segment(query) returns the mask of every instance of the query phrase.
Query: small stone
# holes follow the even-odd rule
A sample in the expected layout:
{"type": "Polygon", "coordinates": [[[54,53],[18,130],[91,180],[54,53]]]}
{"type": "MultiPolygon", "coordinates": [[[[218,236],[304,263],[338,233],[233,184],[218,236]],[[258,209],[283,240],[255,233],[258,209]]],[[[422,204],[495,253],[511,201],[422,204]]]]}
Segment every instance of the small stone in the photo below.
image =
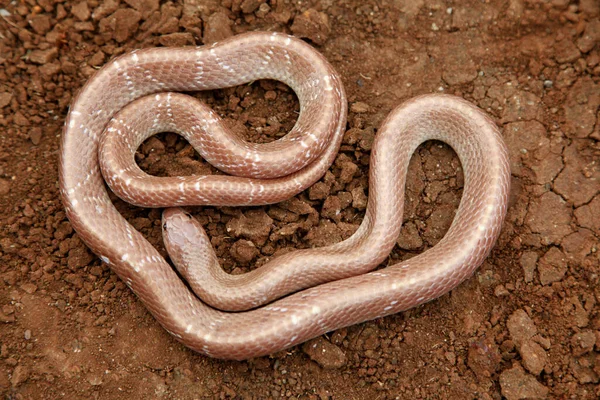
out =
{"type": "Polygon", "coordinates": [[[188,32],[176,32],[170,34],[162,35],[159,40],[160,44],[166,47],[175,47],[192,46],[196,44],[194,38],[192,34],[188,32]]]}
{"type": "Polygon", "coordinates": [[[227,232],[235,237],[243,237],[252,241],[255,245],[260,246],[264,245],[268,238],[274,221],[262,210],[250,210],[238,217],[232,218],[226,225],[227,232]]]}
{"type": "Polygon", "coordinates": [[[54,62],[52,63],[48,63],[43,65],[39,67],[39,70],[41,74],[48,78],[58,74],[61,70],[61,66],[59,62],[54,62]]]}
{"type": "Polygon", "coordinates": [[[37,34],[44,35],[49,32],[52,26],[51,24],[51,20],[49,15],[42,14],[38,14],[33,16],[28,20],[29,24],[37,34]]]}
{"type": "Polygon", "coordinates": [[[350,183],[359,169],[357,165],[350,161],[345,161],[347,162],[343,162],[341,166],[341,170],[339,180],[340,182],[345,184],[350,183]]]}
{"type": "Polygon", "coordinates": [[[77,246],[79,247],[74,248],[69,251],[68,256],[67,264],[71,270],[75,270],[86,266],[93,261],[94,257],[88,250],[87,248],[82,246],[77,246]]]}
{"type": "Polygon", "coordinates": [[[512,339],[515,343],[520,344],[525,342],[533,337],[537,333],[537,329],[534,323],[526,312],[522,309],[518,309],[508,318],[507,323],[507,327],[509,331],[510,335],[512,339]]]}
{"type": "Polygon", "coordinates": [[[506,296],[510,294],[509,292],[504,285],[499,285],[495,287],[494,291],[494,295],[497,297],[501,297],[506,296]]]}
{"type": "Polygon", "coordinates": [[[0,178],[0,196],[8,194],[10,191],[10,182],[9,180],[0,178]]]}
{"type": "Polygon", "coordinates": [[[455,365],[456,363],[456,354],[453,352],[445,352],[444,355],[447,360],[450,364],[451,365],[455,365]]]}
{"type": "Polygon", "coordinates": [[[71,11],[73,15],[81,21],[85,21],[89,19],[91,14],[86,1],[83,1],[79,3],[72,7],[71,11]]]}
{"type": "Polygon", "coordinates": [[[581,332],[577,333],[572,336],[571,343],[573,351],[573,355],[577,357],[588,353],[592,351],[596,342],[596,334],[590,330],[586,330],[581,332]]]}
{"type": "Polygon", "coordinates": [[[259,252],[254,243],[248,240],[243,240],[243,239],[235,242],[230,249],[230,254],[235,260],[241,264],[246,265],[250,263],[254,258],[258,256],[259,252]]]}
{"type": "Polygon", "coordinates": [[[102,384],[103,383],[102,380],[101,376],[97,374],[90,374],[89,376],[88,374],[87,381],[93,386],[98,386],[102,384]]]}
{"type": "Polygon", "coordinates": [[[519,352],[523,360],[523,364],[526,369],[531,373],[535,375],[539,375],[544,368],[547,359],[547,355],[543,348],[537,343],[532,340],[526,340],[519,348],[519,352]]]}
{"type": "Polygon", "coordinates": [[[302,347],[303,352],[308,355],[310,359],[314,361],[322,367],[326,369],[337,369],[343,367],[347,361],[346,356],[342,350],[338,347],[322,337],[318,337],[305,343],[302,347]]]}
{"type": "Polygon", "coordinates": [[[105,60],[105,53],[100,50],[99,50],[88,60],[87,64],[90,66],[95,67],[99,66],[103,64],[105,60]]]}
{"type": "Polygon", "coordinates": [[[248,14],[252,13],[257,10],[262,3],[266,0],[243,0],[240,6],[241,11],[246,14],[248,14]]]}
{"type": "Polygon", "coordinates": [[[567,261],[564,253],[554,246],[540,259],[538,266],[538,271],[542,285],[547,285],[554,282],[560,281],[564,276],[567,270],[567,261]]]}
{"type": "Polygon", "coordinates": [[[417,227],[414,222],[410,221],[404,224],[401,229],[397,242],[398,246],[403,249],[408,250],[415,250],[420,249],[423,245],[423,241],[420,235],[417,227]]]}
{"type": "Polygon", "coordinates": [[[54,47],[44,50],[36,50],[32,51],[28,58],[30,62],[42,65],[53,61],[57,58],[58,54],[58,49],[54,47]]]}
{"type": "Polygon", "coordinates": [[[111,14],[117,10],[119,5],[119,0],[104,0],[99,6],[95,8],[91,18],[96,21],[97,21],[111,14]]]}
{"type": "Polygon", "coordinates": [[[86,32],[84,31],[91,32],[95,30],[95,28],[93,22],[89,21],[85,21],[87,22],[76,22],[73,26],[74,30],[78,32],[86,32]]]}
{"type": "Polygon", "coordinates": [[[136,10],[129,8],[122,8],[118,9],[108,17],[101,20],[99,24],[99,33],[108,34],[112,33],[112,37],[119,43],[123,43],[132,36],[135,31],[137,31],[138,25],[142,17],[141,13],[136,10]]]}
{"type": "Polygon", "coordinates": [[[500,375],[499,379],[502,395],[506,397],[507,400],[519,400],[523,399],[534,400],[538,400],[545,399],[548,394],[548,388],[541,384],[532,376],[528,374],[517,364],[513,368],[503,371],[500,375]]]}
{"type": "Polygon", "coordinates": [[[41,127],[37,126],[30,128],[29,134],[29,138],[34,145],[39,145],[42,135],[42,131],[41,127]]]}
{"type": "Polygon", "coordinates": [[[277,96],[277,93],[274,91],[270,90],[266,92],[264,98],[269,101],[273,101],[276,100],[277,96]]]}
{"type": "Polygon", "coordinates": [[[33,294],[36,290],[37,292],[37,287],[35,284],[31,283],[25,283],[20,286],[22,290],[29,294],[33,294]]]}
{"type": "Polygon", "coordinates": [[[590,354],[585,356],[577,358],[572,358],[570,363],[570,367],[573,375],[581,385],[592,383],[597,383],[600,381],[600,377],[598,376],[597,361],[595,361],[594,355],[590,354]]]}
{"type": "Polygon", "coordinates": [[[271,7],[266,3],[262,3],[259,7],[255,14],[259,18],[265,18],[270,11],[271,11],[271,7]]]}
{"type": "Polygon", "coordinates": [[[569,39],[563,39],[563,40],[555,44],[555,56],[556,60],[560,63],[570,63],[576,61],[581,55],[580,51],[573,42],[569,39]]]}
{"type": "Polygon", "coordinates": [[[0,323],[13,323],[15,320],[15,316],[12,314],[8,314],[8,315],[2,310],[0,310],[0,323]]]}
{"type": "Polygon", "coordinates": [[[596,0],[580,0],[579,3],[579,11],[588,15],[591,17],[599,16],[600,12],[600,3],[596,0]]]}
{"type": "Polygon", "coordinates": [[[232,22],[226,14],[222,12],[215,12],[209,16],[204,28],[203,41],[205,45],[217,42],[225,39],[234,35],[231,27],[232,22]]]}
{"type": "Polygon", "coordinates": [[[309,188],[309,199],[312,200],[320,200],[324,199],[329,195],[331,188],[327,183],[323,182],[318,182],[309,188]]]}
{"type": "Polygon", "coordinates": [[[351,105],[351,111],[357,113],[364,113],[368,112],[369,108],[369,107],[366,103],[360,102],[356,102],[351,105]]]}
{"type": "Polygon", "coordinates": [[[24,336],[25,340],[30,340],[32,335],[31,336],[31,332],[30,330],[27,330],[24,332],[24,336]]]}
{"type": "Polygon", "coordinates": [[[324,44],[327,40],[331,30],[328,17],[325,13],[316,10],[311,8],[299,15],[295,17],[291,29],[295,36],[302,38],[306,38],[318,45],[324,44]]]}
{"type": "Polygon", "coordinates": [[[300,200],[296,198],[292,198],[288,200],[280,203],[280,207],[286,210],[296,214],[301,215],[311,214],[315,212],[315,209],[308,204],[307,202],[300,200]]]}
{"type": "Polygon", "coordinates": [[[469,368],[471,368],[477,377],[481,379],[491,377],[497,370],[502,360],[498,347],[492,339],[487,338],[485,339],[480,339],[473,342],[469,347],[467,361],[469,368]]]}
{"type": "Polygon", "coordinates": [[[310,247],[322,247],[334,244],[339,242],[342,240],[342,236],[340,228],[334,223],[330,221],[325,219],[321,219],[318,225],[311,228],[308,233],[304,238],[310,247]]]}
{"type": "Polygon", "coordinates": [[[586,28],[582,36],[577,40],[577,46],[582,53],[587,53],[593,49],[597,43],[600,43],[600,20],[596,19],[593,19],[586,24],[586,28]]]}
{"type": "Polygon", "coordinates": [[[13,94],[8,92],[0,92],[0,109],[10,104],[11,100],[12,100],[13,94]]]}
{"type": "Polygon", "coordinates": [[[353,189],[352,188],[351,192],[353,200],[352,206],[357,209],[361,210],[366,208],[367,204],[367,197],[364,192],[364,189],[361,187],[357,187],[353,189]]]}
{"type": "Polygon", "coordinates": [[[125,0],[125,2],[136,10],[149,15],[154,12],[159,10],[159,0],[125,0]]]}
{"type": "Polygon", "coordinates": [[[17,365],[13,371],[12,375],[10,380],[13,387],[17,387],[23,383],[28,380],[29,374],[29,369],[25,366],[21,365],[17,365]]]}
{"type": "Polygon", "coordinates": [[[564,89],[570,87],[577,79],[578,75],[574,68],[570,67],[560,71],[556,78],[556,89],[564,89]]]}
{"type": "Polygon", "coordinates": [[[341,203],[339,197],[335,196],[329,196],[325,201],[322,208],[321,213],[322,217],[331,219],[338,222],[340,221],[341,203]]]}
{"type": "Polygon", "coordinates": [[[538,254],[533,251],[526,251],[521,255],[520,259],[520,263],[523,269],[524,273],[524,280],[528,283],[533,281],[534,277],[534,273],[536,265],[538,258],[538,254]]]}

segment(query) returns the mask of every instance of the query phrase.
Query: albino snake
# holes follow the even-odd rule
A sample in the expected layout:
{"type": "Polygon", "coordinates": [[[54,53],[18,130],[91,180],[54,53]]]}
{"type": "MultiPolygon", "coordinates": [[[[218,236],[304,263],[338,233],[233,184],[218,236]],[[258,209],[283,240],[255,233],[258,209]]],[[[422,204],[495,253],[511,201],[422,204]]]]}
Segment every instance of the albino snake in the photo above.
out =
{"type": "Polygon", "coordinates": [[[210,46],[183,48],[155,48],[132,52],[110,62],[90,79],[72,103],[62,140],[60,171],[61,193],[67,215],[78,235],[137,295],[157,320],[184,345],[211,357],[241,359],[270,354],[335,329],[406,310],[445,294],[471,275],[489,253],[498,236],[506,212],[510,175],[507,152],[497,127],[480,109],[453,96],[429,95],[414,98],[393,111],[379,129],[370,155],[369,198],[365,219],[352,237],[332,246],[289,253],[248,274],[233,277],[221,271],[209,241],[197,223],[178,208],[167,209],[163,217],[165,241],[172,258],[199,298],[186,286],[156,249],[118,213],[105,190],[103,174],[114,192],[131,203],[147,207],[170,207],[190,205],[217,205],[240,206],[271,204],[290,198],[318,181],[334,161],[346,127],[347,100],[340,78],[323,57],[306,43],[282,33],[247,33],[210,46]],[[398,237],[402,221],[406,175],[410,157],[420,143],[433,139],[446,142],[457,152],[464,170],[465,182],[461,202],[449,231],[438,244],[418,256],[374,272],[369,272],[387,258],[398,237]],[[257,145],[244,142],[222,127],[218,115],[189,96],[168,92],[208,90],[239,85],[261,79],[276,79],[289,85],[298,96],[301,111],[293,131],[274,143],[257,145]],[[204,158],[232,176],[150,177],[133,162],[136,149],[149,135],[166,131],[182,133],[204,158]]]}

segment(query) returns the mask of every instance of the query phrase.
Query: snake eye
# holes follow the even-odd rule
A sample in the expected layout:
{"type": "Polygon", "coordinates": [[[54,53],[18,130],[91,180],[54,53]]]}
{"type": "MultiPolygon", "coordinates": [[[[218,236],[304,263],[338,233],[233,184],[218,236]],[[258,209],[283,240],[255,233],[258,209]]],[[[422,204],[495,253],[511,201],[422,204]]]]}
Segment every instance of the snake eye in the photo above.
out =
{"type": "Polygon", "coordinates": [[[162,227],[164,229],[162,230],[167,230],[167,223],[164,223],[162,227]]]}
{"type": "Polygon", "coordinates": [[[191,214],[187,213],[185,213],[187,217],[191,220],[193,218],[191,214]]]}

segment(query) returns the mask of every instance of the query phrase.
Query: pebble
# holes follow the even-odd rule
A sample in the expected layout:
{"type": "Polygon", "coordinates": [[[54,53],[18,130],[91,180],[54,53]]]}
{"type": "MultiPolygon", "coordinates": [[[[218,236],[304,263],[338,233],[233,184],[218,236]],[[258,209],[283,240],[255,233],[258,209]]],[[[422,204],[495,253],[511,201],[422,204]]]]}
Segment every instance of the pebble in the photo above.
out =
{"type": "Polygon", "coordinates": [[[44,50],[33,50],[29,56],[29,61],[33,63],[42,65],[53,61],[57,58],[58,54],[58,49],[54,47],[44,50]]]}
{"type": "Polygon", "coordinates": [[[559,281],[563,278],[567,270],[567,261],[563,252],[556,247],[552,247],[540,260],[538,264],[538,269],[541,285],[547,285],[559,281]]]}
{"type": "Polygon", "coordinates": [[[547,360],[547,355],[544,349],[537,343],[531,340],[527,340],[518,349],[523,361],[523,365],[528,371],[534,375],[539,375],[545,367],[547,360]]]}
{"type": "Polygon", "coordinates": [[[88,5],[86,1],[82,1],[71,8],[71,12],[75,17],[81,21],[85,21],[89,19],[91,15],[88,5]]]}
{"type": "Polygon", "coordinates": [[[506,296],[510,294],[506,287],[505,286],[501,284],[501,285],[496,286],[494,290],[494,295],[497,297],[502,297],[506,296]]]}
{"type": "Polygon", "coordinates": [[[519,344],[524,342],[530,339],[537,333],[537,329],[534,323],[526,312],[521,309],[519,309],[514,312],[510,316],[507,321],[507,327],[509,331],[510,335],[514,342],[519,344]]]}
{"type": "Polygon", "coordinates": [[[560,63],[568,63],[576,61],[581,55],[580,51],[573,42],[569,39],[563,39],[563,40],[555,44],[555,56],[556,60],[560,63]]]}
{"type": "Polygon", "coordinates": [[[310,39],[313,42],[318,45],[322,45],[326,42],[331,31],[328,16],[324,13],[311,8],[310,8],[294,18],[291,30],[297,37],[310,39]]]}
{"type": "Polygon", "coordinates": [[[11,101],[13,97],[13,94],[9,92],[0,92],[0,109],[10,104],[11,101]]]}
{"type": "Polygon", "coordinates": [[[356,102],[352,104],[350,108],[352,112],[359,113],[365,113],[369,111],[369,107],[368,104],[361,102],[356,102]]]}
{"type": "Polygon", "coordinates": [[[0,177],[0,196],[8,194],[10,190],[10,181],[6,179],[1,179],[0,177]]]}
{"type": "Polygon", "coordinates": [[[39,15],[35,15],[28,19],[29,24],[36,33],[40,35],[44,35],[49,32],[52,27],[51,20],[49,15],[41,14],[37,14],[39,15]]]}
{"type": "Polygon", "coordinates": [[[221,41],[229,37],[233,36],[233,32],[231,28],[231,21],[226,13],[220,12],[216,12],[209,16],[205,26],[204,31],[203,40],[204,44],[210,44],[216,42],[221,41]]]}
{"type": "Polygon", "coordinates": [[[233,258],[239,263],[244,265],[248,264],[255,258],[259,255],[259,251],[256,247],[252,241],[242,239],[235,242],[230,249],[230,253],[233,258]]]}
{"type": "Polygon", "coordinates": [[[119,6],[119,0],[103,0],[100,4],[94,11],[92,14],[92,19],[97,21],[109,15],[117,10],[119,6]]]}
{"type": "Polygon", "coordinates": [[[581,332],[576,333],[572,336],[571,341],[573,355],[580,356],[588,353],[592,351],[596,342],[596,334],[590,330],[586,330],[581,332]]]}
{"type": "Polygon", "coordinates": [[[367,197],[364,192],[364,189],[361,187],[357,187],[353,189],[352,188],[351,192],[353,200],[352,207],[353,207],[360,210],[365,209],[367,205],[367,197]]]}
{"type": "Polygon", "coordinates": [[[414,222],[410,221],[402,225],[402,227],[397,241],[398,246],[402,249],[407,250],[415,250],[420,249],[423,245],[423,241],[420,235],[417,227],[414,222]]]}
{"type": "Polygon", "coordinates": [[[245,213],[231,219],[226,225],[227,232],[237,238],[242,237],[252,241],[255,245],[260,246],[265,244],[269,236],[274,221],[262,210],[250,210],[245,213]]]}
{"type": "Polygon", "coordinates": [[[36,126],[31,128],[29,134],[29,138],[34,145],[38,145],[41,141],[42,135],[42,131],[41,127],[36,126]]]}
{"type": "Polygon", "coordinates": [[[186,46],[195,45],[195,41],[193,35],[188,32],[176,32],[171,34],[162,35],[159,40],[160,44],[166,47],[181,47],[186,46]]]}
{"type": "Polygon", "coordinates": [[[504,371],[500,374],[499,380],[502,394],[508,400],[519,400],[523,399],[534,400],[539,400],[546,399],[549,389],[541,384],[532,376],[528,374],[517,364],[512,368],[504,371]]]}
{"type": "Polygon", "coordinates": [[[11,323],[15,321],[15,316],[12,314],[5,314],[1,309],[0,311],[0,323],[11,323]]]}
{"type": "Polygon", "coordinates": [[[37,287],[35,284],[31,283],[25,283],[20,286],[22,290],[29,294],[33,294],[36,290],[37,292],[37,287]]]}
{"type": "Polygon", "coordinates": [[[597,43],[600,43],[600,20],[596,19],[590,21],[586,23],[586,28],[582,36],[577,40],[577,46],[582,53],[587,53],[593,49],[597,43]]]}
{"type": "Polygon", "coordinates": [[[13,387],[17,387],[26,381],[29,377],[30,371],[28,370],[30,369],[25,366],[21,365],[17,365],[13,371],[12,375],[10,379],[11,384],[13,387]]]}
{"type": "Polygon", "coordinates": [[[493,339],[485,338],[483,339],[479,339],[473,342],[469,347],[467,359],[468,359],[467,364],[479,378],[490,378],[497,370],[502,360],[498,347],[493,339]]]}
{"type": "Polygon", "coordinates": [[[240,6],[241,11],[245,14],[249,14],[252,13],[257,10],[262,3],[266,0],[243,0],[240,6]]]}
{"type": "Polygon", "coordinates": [[[337,369],[342,367],[346,364],[347,360],[345,353],[337,346],[322,337],[318,337],[303,344],[302,348],[303,352],[309,356],[314,361],[322,367],[326,369],[337,369]]]}
{"type": "Polygon", "coordinates": [[[534,277],[534,273],[536,266],[538,258],[538,254],[533,251],[524,251],[520,258],[520,263],[523,269],[524,275],[524,280],[528,283],[533,281],[534,277]]]}

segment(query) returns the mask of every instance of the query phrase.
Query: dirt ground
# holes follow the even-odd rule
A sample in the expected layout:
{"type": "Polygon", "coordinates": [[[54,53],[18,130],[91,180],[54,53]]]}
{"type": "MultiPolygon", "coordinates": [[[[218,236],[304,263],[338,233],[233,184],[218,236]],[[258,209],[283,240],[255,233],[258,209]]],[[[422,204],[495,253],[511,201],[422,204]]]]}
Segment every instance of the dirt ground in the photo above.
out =
{"type": "MultiPolygon", "coordinates": [[[[5,399],[266,399],[597,399],[600,395],[599,239],[600,230],[600,3],[596,0],[380,0],[376,1],[200,0],[167,1],[151,0],[13,0],[0,6],[0,391],[5,399]],[[319,183],[290,201],[275,206],[241,209],[211,207],[191,209],[207,230],[225,270],[242,273],[287,250],[327,245],[347,238],[361,222],[366,203],[369,151],[378,127],[393,107],[416,94],[440,92],[460,95],[487,111],[501,128],[511,154],[512,190],[509,213],[496,248],[475,275],[451,293],[407,312],[333,332],[304,346],[245,362],[225,362],[204,357],[183,347],[164,331],[123,283],[86,248],[67,222],[57,191],[59,138],[69,102],[91,74],[109,59],[131,49],[154,46],[200,45],[253,29],[292,33],[314,44],[341,74],[349,99],[348,130],[335,165],[319,183]]],[[[446,232],[461,196],[462,176],[458,157],[444,144],[428,143],[421,146],[411,162],[404,228],[389,262],[410,257],[434,245],[446,232]]],[[[294,95],[285,85],[267,81],[200,95],[240,134],[254,142],[272,141],[293,127],[299,106],[294,95]]],[[[154,175],[179,175],[215,172],[187,144],[172,133],[149,139],[138,152],[139,165],[154,175]]],[[[128,206],[115,198],[119,210],[163,252],[159,211],[128,206]]]]}

